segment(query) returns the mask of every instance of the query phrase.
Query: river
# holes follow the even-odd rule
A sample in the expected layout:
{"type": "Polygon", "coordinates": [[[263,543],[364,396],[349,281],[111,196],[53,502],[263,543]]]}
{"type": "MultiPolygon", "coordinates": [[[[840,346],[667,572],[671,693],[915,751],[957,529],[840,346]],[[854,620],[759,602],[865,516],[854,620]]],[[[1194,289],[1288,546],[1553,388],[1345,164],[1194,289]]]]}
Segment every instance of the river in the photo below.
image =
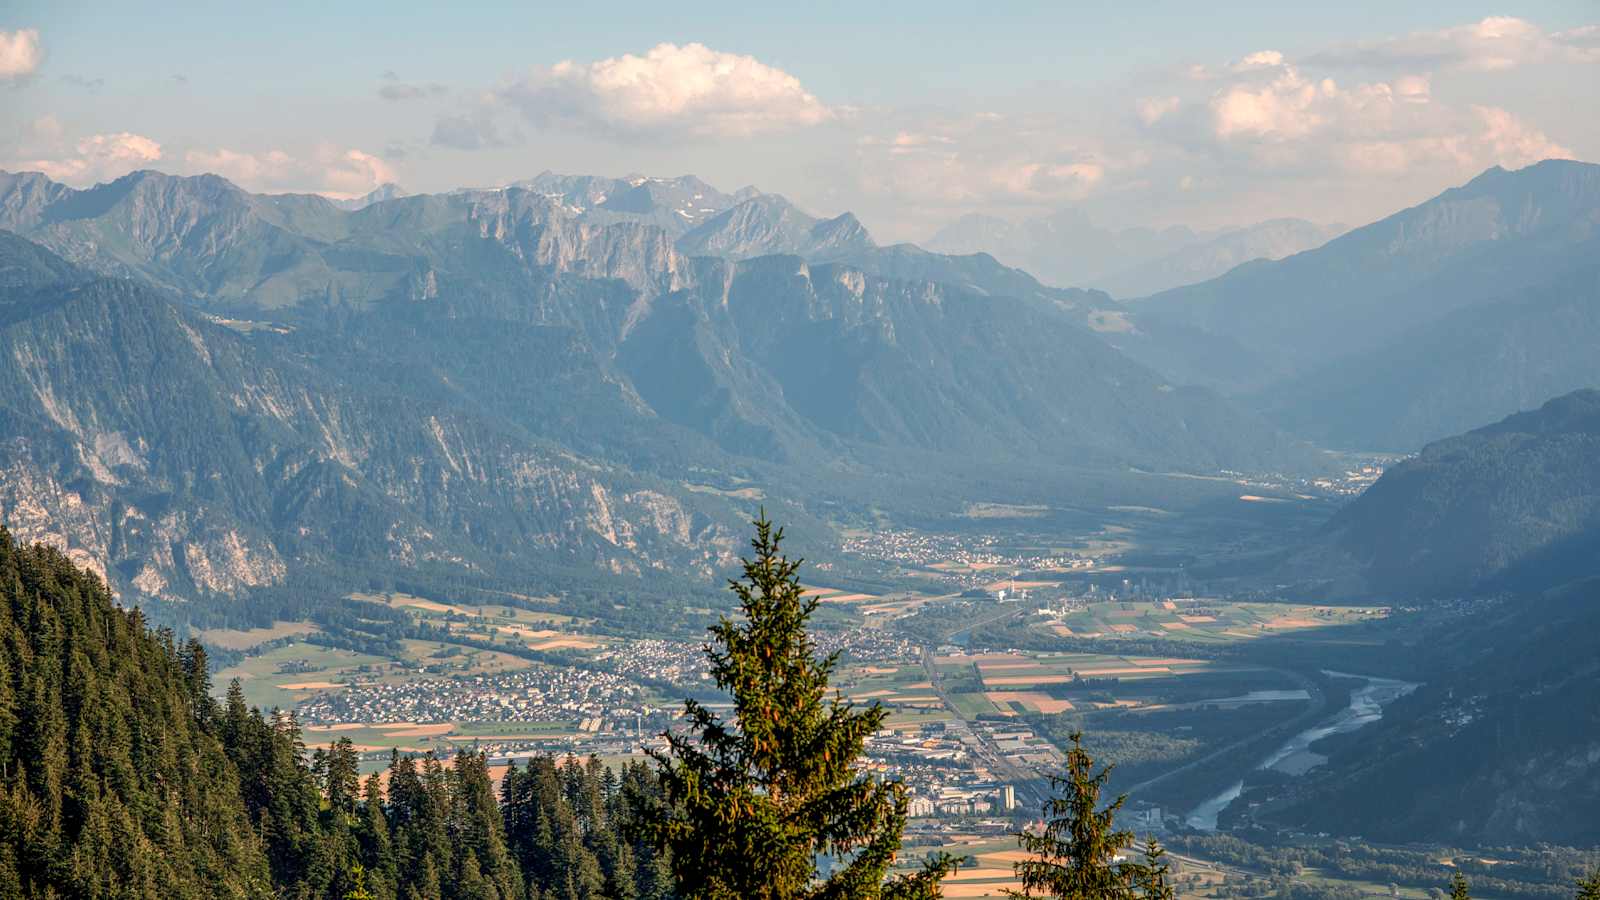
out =
{"type": "MultiPolygon", "coordinates": [[[[1366,684],[1352,692],[1350,704],[1326,720],[1293,736],[1259,764],[1257,769],[1271,769],[1293,775],[1302,774],[1326,761],[1326,757],[1309,750],[1312,744],[1325,737],[1355,730],[1382,718],[1384,706],[1415,689],[1418,685],[1402,681],[1323,670],[1323,674],[1334,677],[1363,679],[1366,684]]],[[[1188,814],[1185,822],[1192,828],[1204,831],[1216,831],[1219,814],[1241,795],[1243,784],[1242,779],[1215,796],[1203,802],[1188,814]]]]}

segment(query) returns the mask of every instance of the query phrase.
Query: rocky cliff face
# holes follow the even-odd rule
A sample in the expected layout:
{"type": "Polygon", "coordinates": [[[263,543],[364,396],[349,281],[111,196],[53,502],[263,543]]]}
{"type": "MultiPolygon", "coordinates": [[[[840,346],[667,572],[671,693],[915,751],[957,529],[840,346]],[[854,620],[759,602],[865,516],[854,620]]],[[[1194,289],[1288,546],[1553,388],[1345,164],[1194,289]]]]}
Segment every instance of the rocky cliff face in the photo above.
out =
{"type": "Polygon", "coordinates": [[[44,286],[0,327],[0,406],[7,424],[0,462],[0,515],[18,535],[62,546],[124,591],[171,599],[204,594],[230,594],[283,581],[291,569],[329,569],[346,562],[385,571],[433,565],[480,571],[511,562],[546,559],[634,574],[660,568],[707,575],[730,561],[736,515],[714,497],[682,496],[615,465],[584,460],[450,399],[447,388],[402,390],[330,372],[283,347],[284,336],[269,335],[277,351],[187,311],[132,282],[99,280],[72,287],[44,286]]]}
{"type": "Polygon", "coordinates": [[[713,256],[739,260],[774,254],[796,255],[812,260],[829,259],[874,248],[875,244],[861,223],[848,213],[822,221],[804,213],[783,198],[775,195],[761,195],[744,201],[705,221],[679,238],[676,244],[682,253],[698,256],[713,256]]]}

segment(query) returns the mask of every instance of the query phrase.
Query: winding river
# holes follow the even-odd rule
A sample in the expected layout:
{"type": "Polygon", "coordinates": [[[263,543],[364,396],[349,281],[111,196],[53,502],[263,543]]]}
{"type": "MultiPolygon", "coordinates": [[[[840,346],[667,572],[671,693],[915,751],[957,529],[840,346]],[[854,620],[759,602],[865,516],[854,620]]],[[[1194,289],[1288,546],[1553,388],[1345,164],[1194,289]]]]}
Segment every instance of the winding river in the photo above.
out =
{"type": "MultiPolygon", "coordinates": [[[[1262,761],[1256,768],[1274,770],[1293,775],[1302,774],[1326,761],[1326,757],[1311,751],[1310,746],[1322,738],[1355,730],[1382,718],[1384,706],[1415,689],[1418,685],[1402,681],[1324,670],[1323,674],[1334,677],[1361,679],[1367,683],[1352,692],[1349,706],[1320,723],[1295,735],[1262,761]]],[[[1241,795],[1243,784],[1242,779],[1215,796],[1203,802],[1188,814],[1185,822],[1192,828],[1204,831],[1216,831],[1219,814],[1241,795]]]]}

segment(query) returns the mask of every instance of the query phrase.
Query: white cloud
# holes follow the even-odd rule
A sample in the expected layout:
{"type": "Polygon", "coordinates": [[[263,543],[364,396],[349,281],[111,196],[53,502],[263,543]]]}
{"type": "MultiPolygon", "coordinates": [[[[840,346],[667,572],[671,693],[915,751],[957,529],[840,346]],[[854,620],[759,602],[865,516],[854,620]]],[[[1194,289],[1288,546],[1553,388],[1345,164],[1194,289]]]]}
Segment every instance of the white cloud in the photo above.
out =
{"type": "Polygon", "coordinates": [[[1476,135],[1478,143],[1487,149],[1496,164],[1514,168],[1528,165],[1549,158],[1571,159],[1577,157],[1572,149],[1550,140],[1543,132],[1531,127],[1506,110],[1492,107],[1475,106],[1471,109],[1481,125],[1481,131],[1476,135]]]}
{"type": "Polygon", "coordinates": [[[217,174],[249,190],[267,192],[316,193],[340,199],[362,196],[380,185],[395,181],[395,174],[390,164],[377,156],[355,149],[340,149],[324,145],[306,157],[297,157],[282,150],[272,150],[259,153],[242,152],[224,148],[208,151],[191,149],[184,158],[190,172],[217,174]]]}
{"type": "Polygon", "coordinates": [[[1484,106],[1472,106],[1467,110],[1449,117],[1434,130],[1408,135],[1393,135],[1367,140],[1350,141],[1339,146],[1336,162],[1343,170],[1362,176],[1403,176],[1411,172],[1454,171],[1458,177],[1473,174],[1495,165],[1518,169],[1549,158],[1573,158],[1574,152],[1504,109],[1484,106]]]}
{"type": "MultiPolygon", "coordinates": [[[[1433,102],[1431,74],[1412,74],[1345,87],[1330,78],[1316,78],[1274,54],[1274,61],[1234,67],[1209,98],[1209,137],[1219,149],[1242,155],[1257,171],[1304,172],[1330,168],[1366,175],[1398,176],[1416,171],[1469,175],[1493,165],[1519,167],[1545,158],[1572,156],[1572,151],[1506,110],[1487,106],[1452,107],[1433,102]]],[[[1520,33],[1519,26],[1502,22],[1496,26],[1507,34],[1520,33]]]]}
{"type": "Polygon", "coordinates": [[[1276,139],[1305,137],[1327,121],[1327,102],[1338,96],[1338,87],[1330,80],[1314,81],[1306,79],[1294,67],[1273,63],[1277,73],[1266,83],[1238,84],[1221,90],[1211,98],[1210,104],[1216,136],[1226,138],[1241,135],[1276,139]]]}
{"type": "Polygon", "coordinates": [[[1007,115],[1002,128],[995,113],[987,112],[916,121],[883,110],[862,120],[879,122],[882,130],[858,138],[852,168],[856,188],[870,203],[893,209],[914,237],[923,237],[927,219],[975,207],[1034,208],[1076,202],[1098,191],[1114,168],[1137,163],[1130,158],[1110,162],[1094,143],[1068,138],[1059,131],[1059,123],[1047,114],[1007,115]]]}
{"type": "Polygon", "coordinates": [[[1506,16],[1492,16],[1473,23],[1337,47],[1312,56],[1307,62],[1329,66],[1353,66],[1392,69],[1457,69],[1483,71],[1498,71],[1536,63],[1561,62],[1600,62],[1600,27],[1589,25],[1562,32],[1548,32],[1527,20],[1506,16]]]}
{"type": "Polygon", "coordinates": [[[1426,75],[1407,75],[1396,79],[1393,85],[1395,94],[1407,103],[1424,103],[1429,102],[1431,94],[1431,78],[1426,75]]]}
{"type": "Polygon", "coordinates": [[[282,150],[274,150],[259,154],[243,153],[224,148],[219,148],[211,151],[192,150],[185,153],[185,161],[194,172],[215,174],[241,185],[255,185],[281,178],[290,173],[294,160],[282,150]]]}
{"type": "Polygon", "coordinates": [[[1137,112],[1140,119],[1146,126],[1153,124],[1176,111],[1181,106],[1181,100],[1175,95],[1165,97],[1149,97],[1140,99],[1136,105],[1137,112]]]}
{"type": "Polygon", "coordinates": [[[43,52],[40,42],[40,35],[38,29],[23,29],[12,32],[0,31],[0,80],[20,79],[35,72],[43,60],[43,52]]]}
{"type": "Polygon", "coordinates": [[[1250,53],[1232,67],[1234,71],[1246,71],[1257,68],[1270,67],[1275,67],[1283,64],[1284,58],[1281,52],[1273,50],[1267,50],[1250,53]]]}
{"type": "MultiPolygon", "coordinates": [[[[117,177],[162,159],[162,146],[148,137],[127,132],[94,135],[81,140],[70,150],[13,163],[13,167],[41,172],[55,180],[80,184],[85,184],[117,177]]],[[[61,125],[51,115],[34,122],[35,133],[48,139],[59,138],[61,125]]]]}
{"type": "Polygon", "coordinates": [[[694,139],[740,137],[819,124],[838,114],[806,90],[795,76],[748,56],[717,51],[695,42],[682,46],[663,42],[641,56],[630,54],[587,63],[563,61],[504,87],[498,95],[540,126],[571,127],[613,139],[678,137],[694,139]]]}

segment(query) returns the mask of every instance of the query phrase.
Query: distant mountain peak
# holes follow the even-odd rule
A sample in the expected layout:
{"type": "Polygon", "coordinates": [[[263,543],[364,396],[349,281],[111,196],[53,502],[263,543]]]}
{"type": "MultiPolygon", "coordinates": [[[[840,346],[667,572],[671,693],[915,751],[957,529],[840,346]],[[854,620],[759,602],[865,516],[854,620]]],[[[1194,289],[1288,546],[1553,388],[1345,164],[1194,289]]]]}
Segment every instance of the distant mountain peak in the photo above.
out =
{"type": "Polygon", "coordinates": [[[334,206],[347,211],[357,211],[377,203],[409,196],[407,192],[395,183],[389,182],[381,185],[364,195],[354,198],[331,199],[330,201],[334,206]]]}
{"type": "Polygon", "coordinates": [[[854,214],[846,213],[824,221],[812,217],[779,194],[757,194],[737,203],[685,233],[678,241],[679,251],[692,256],[717,256],[740,259],[776,254],[796,255],[813,260],[828,259],[877,246],[854,214]]]}

